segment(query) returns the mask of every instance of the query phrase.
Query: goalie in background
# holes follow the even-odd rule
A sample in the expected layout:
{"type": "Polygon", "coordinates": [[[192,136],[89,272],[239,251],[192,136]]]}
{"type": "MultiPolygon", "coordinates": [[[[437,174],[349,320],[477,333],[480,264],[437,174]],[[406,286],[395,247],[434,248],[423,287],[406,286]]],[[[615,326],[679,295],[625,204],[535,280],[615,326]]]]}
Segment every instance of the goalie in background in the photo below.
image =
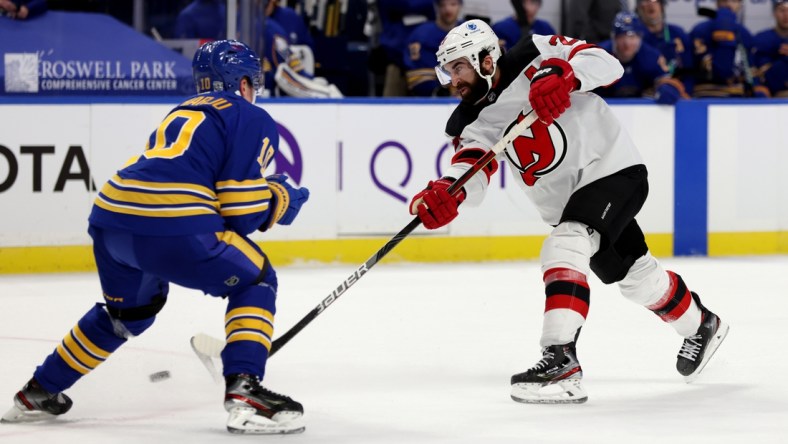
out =
{"type": "Polygon", "coordinates": [[[147,330],[166,303],[170,282],[228,300],[225,318],[226,345],[221,354],[226,387],[224,406],[229,412],[227,427],[231,433],[292,433],[304,431],[302,405],[288,397],[270,391],[261,385],[272,341],[277,289],[277,274],[263,251],[247,235],[292,223],[309,196],[308,189],[292,186],[285,176],[265,173],[278,148],[279,138],[276,124],[268,113],[253,104],[262,82],[260,59],[246,44],[224,40],[205,44],[194,54],[193,71],[198,94],[177,105],[150,135],[143,153],[129,160],[101,189],[88,220],[104,301],[89,309],[33,374],[32,379],[13,397],[14,405],[1,420],[15,422],[50,418],[68,412],[73,402],[63,392],[111,356],[123,343],[147,330]]]}
{"type": "Polygon", "coordinates": [[[271,96],[287,96],[299,98],[342,98],[343,95],[336,86],[330,83],[324,78],[314,76],[314,56],[307,45],[299,45],[299,51],[293,51],[291,47],[291,41],[285,29],[270,16],[265,22],[264,38],[267,48],[263,62],[263,71],[265,75],[265,88],[271,96]]]}
{"type": "Polygon", "coordinates": [[[635,145],[605,101],[590,91],[618,80],[625,71],[618,60],[600,48],[581,40],[560,36],[529,35],[502,56],[496,34],[481,20],[471,20],[450,31],[439,48],[437,73],[442,82],[456,88],[463,99],[449,119],[445,131],[453,140],[455,153],[442,178],[432,181],[411,200],[410,213],[418,214],[425,227],[432,230],[449,224],[458,214],[458,207],[463,200],[474,206],[482,202],[491,177],[499,169],[495,159],[477,173],[457,192],[450,195],[447,189],[493,147],[528,113],[536,113],[539,119],[497,155],[504,158],[522,191],[531,200],[545,222],[554,227],[542,245],[541,258],[545,295],[540,360],[528,370],[511,376],[511,398],[524,403],[581,403],[587,400],[575,343],[589,311],[590,295],[588,276],[592,271],[606,284],[617,283],[624,297],[653,312],[684,338],[675,365],[687,382],[697,377],[726,335],[729,327],[703,305],[678,274],[665,270],[653,256],[635,219],[648,194],[647,170],[635,145]]]}

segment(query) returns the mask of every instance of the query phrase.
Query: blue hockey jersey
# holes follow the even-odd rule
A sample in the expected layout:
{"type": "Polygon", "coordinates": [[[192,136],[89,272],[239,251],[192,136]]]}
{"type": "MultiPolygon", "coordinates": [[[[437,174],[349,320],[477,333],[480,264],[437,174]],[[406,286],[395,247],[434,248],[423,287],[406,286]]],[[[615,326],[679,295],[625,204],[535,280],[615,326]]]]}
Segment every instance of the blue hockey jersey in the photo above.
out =
{"type": "MultiPolygon", "coordinates": [[[[521,39],[522,30],[517,20],[513,17],[509,17],[493,24],[492,28],[499,40],[501,46],[504,51],[511,49],[521,39]]],[[[547,35],[552,35],[556,34],[555,30],[547,21],[539,19],[535,19],[530,28],[530,34],[547,35]]]]}
{"type": "MultiPolygon", "coordinates": [[[[615,83],[603,88],[599,88],[593,92],[605,97],[619,97],[624,98],[649,96],[654,94],[654,89],[662,79],[667,78],[669,74],[665,60],[657,49],[643,43],[633,59],[627,62],[620,62],[624,68],[624,75],[615,83]]],[[[613,48],[614,44],[612,40],[608,40],[598,43],[600,47],[615,56],[613,48]]]]}
{"type": "Polygon", "coordinates": [[[234,94],[225,92],[199,94],[188,99],[173,109],[150,136],[143,154],[134,157],[102,187],[89,217],[90,223],[96,226],[152,236],[167,236],[217,232],[231,230],[244,235],[251,233],[270,218],[269,206],[272,196],[264,176],[265,169],[275,154],[279,142],[276,124],[267,112],[234,94]]]}
{"type": "Polygon", "coordinates": [[[435,72],[435,67],[438,63],[436,54],[441,43],[446,36],[447,31],[441,28],[434,21],[418,25],[407,39],[407,47],[403,56],[406,73],[407,87],[411,94],[417,96],[431,96],[441,87],[435,72]]]}
{"type": "Polygon", "coordinates": [[[269,18],[275,20],[287,33],[290,43],[294,45],[306,45],[314,50],[314,40],[311,35],[309,29],[301,15],[291,8],[285,7],[277,6],[269,18]]]}
{"type": "Polygon", "coordinates": [[[681,27],[671,24],[666,24],[662,30],[654,33],[646,31],[643,36],[643,42],[657,49],[664,57],[672,74],[677,70],[689,70],[693,68],[693,53],[691,43],[687,34],[681,27]]]}
{"type": "Polygon", "coordinates": [[[756,76],[751,78],[753,62],[753,38],[747,29],[736,21],[735,13],[726,8],[719,8],[716,18],[697,24],[689,34],[694,47],[694,62],[698,73],[694,95],[698,97],[735,97],[748,94],[748,86],[754,88],[755,94],[762,94],[766,91],[756,76]]]}
{"type": "Polygon", "coordinates": [[[754,37],[755,55],[755,65],[758,69],[759,76],[764,85],[769,89],[771,95],[777,97],[788,97],[788,37],[781,36],[774,28],[760,32],[754,37]]]}

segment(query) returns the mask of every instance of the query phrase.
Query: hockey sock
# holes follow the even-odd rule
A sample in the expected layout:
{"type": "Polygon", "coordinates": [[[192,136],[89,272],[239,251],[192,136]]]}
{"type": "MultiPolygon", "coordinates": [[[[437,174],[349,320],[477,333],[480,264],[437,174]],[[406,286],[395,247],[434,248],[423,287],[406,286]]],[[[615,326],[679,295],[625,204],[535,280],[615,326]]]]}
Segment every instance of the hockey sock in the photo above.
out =
{"type": "Polygon", "coordinates": [[[671,271],[666,271],[670,282],[667,290],[661,298],[655,303],[647,306],[648,309],[652,311],[664,321],[670,324],[677,332],[681,336],[686,337],[695,333],[700,325],[702,316],[700,308],[693,298],[691,293],[681,277],[677,274],[671,271]]]}
{"type": "Polygon", "coordinates": [[[44,389],[52,393],[59,393],[71,387],[78,379],[87,374],[103,362],[127,340],[116,335],[109,315],[105,310],[102,304],[96,304],[91,310],[86,313],[63,339],[52,354],[47,357],[43,364],[37,367],[34,376],[44,389]]]}
{"type": "Polygon", "coordinates": [[[272,343],[275,308],[275,292],[271,286],[261,283],[249,287],[239,293],[230,295],[225,320],[226,345],[221,353],[224,369],[222,373],[226,376],[232,374],[250,374],[263,378],[266,363],[272,343]]]}
{"type": "Polygon", "coordinates": [[[583,325],[588,313],[590,300],[590,292],[586,275],[578,271],[566,268],[550,268],[544,274],[546,300],[541,345],[545,346],[570,343],[574,340],[577,332],[583,325]]]}

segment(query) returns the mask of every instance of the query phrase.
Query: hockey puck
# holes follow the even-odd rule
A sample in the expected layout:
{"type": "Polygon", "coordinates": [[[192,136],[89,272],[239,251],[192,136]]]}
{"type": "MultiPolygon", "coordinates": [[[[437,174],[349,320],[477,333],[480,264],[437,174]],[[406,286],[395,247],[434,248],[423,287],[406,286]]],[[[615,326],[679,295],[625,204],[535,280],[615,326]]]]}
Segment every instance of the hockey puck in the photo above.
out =
{"type": "Polygon", "coordinates": [[[159,382],[170,378],[170,376],[171,376],[169,371],[163,370],[165,371],[161,371],[150,374],[149,377],[150,381],[153,383],[159,382]]]}

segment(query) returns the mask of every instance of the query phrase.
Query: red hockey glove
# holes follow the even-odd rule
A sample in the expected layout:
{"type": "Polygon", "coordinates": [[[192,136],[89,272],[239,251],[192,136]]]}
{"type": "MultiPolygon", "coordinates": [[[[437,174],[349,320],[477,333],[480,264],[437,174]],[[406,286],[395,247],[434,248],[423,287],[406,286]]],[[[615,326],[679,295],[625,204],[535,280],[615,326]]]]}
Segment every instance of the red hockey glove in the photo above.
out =
{"type": "Polygon", "coordinates": [[[571,105],[569,95],[576,87],[576,81],[572,67],[567,61],[555,57],[542,62],[539,69],[531,80],[529,100],[540,121],[549,125],[565,111],[571,105]]]}
{"type": "Polygon", "coordinates": [[[435,229],[446,225],[452,221],[458,214],[458,206],[465,200],[466,194],[464,190],[461,190],[453,196],[449,194],[447,190],[456,179],[450,178],[442,178],[435,181],[430,181],[427,187],[413,197],[410,206],[410,212],[415,215],[418,214],[424,226],[429,229],[435,229]]]}

